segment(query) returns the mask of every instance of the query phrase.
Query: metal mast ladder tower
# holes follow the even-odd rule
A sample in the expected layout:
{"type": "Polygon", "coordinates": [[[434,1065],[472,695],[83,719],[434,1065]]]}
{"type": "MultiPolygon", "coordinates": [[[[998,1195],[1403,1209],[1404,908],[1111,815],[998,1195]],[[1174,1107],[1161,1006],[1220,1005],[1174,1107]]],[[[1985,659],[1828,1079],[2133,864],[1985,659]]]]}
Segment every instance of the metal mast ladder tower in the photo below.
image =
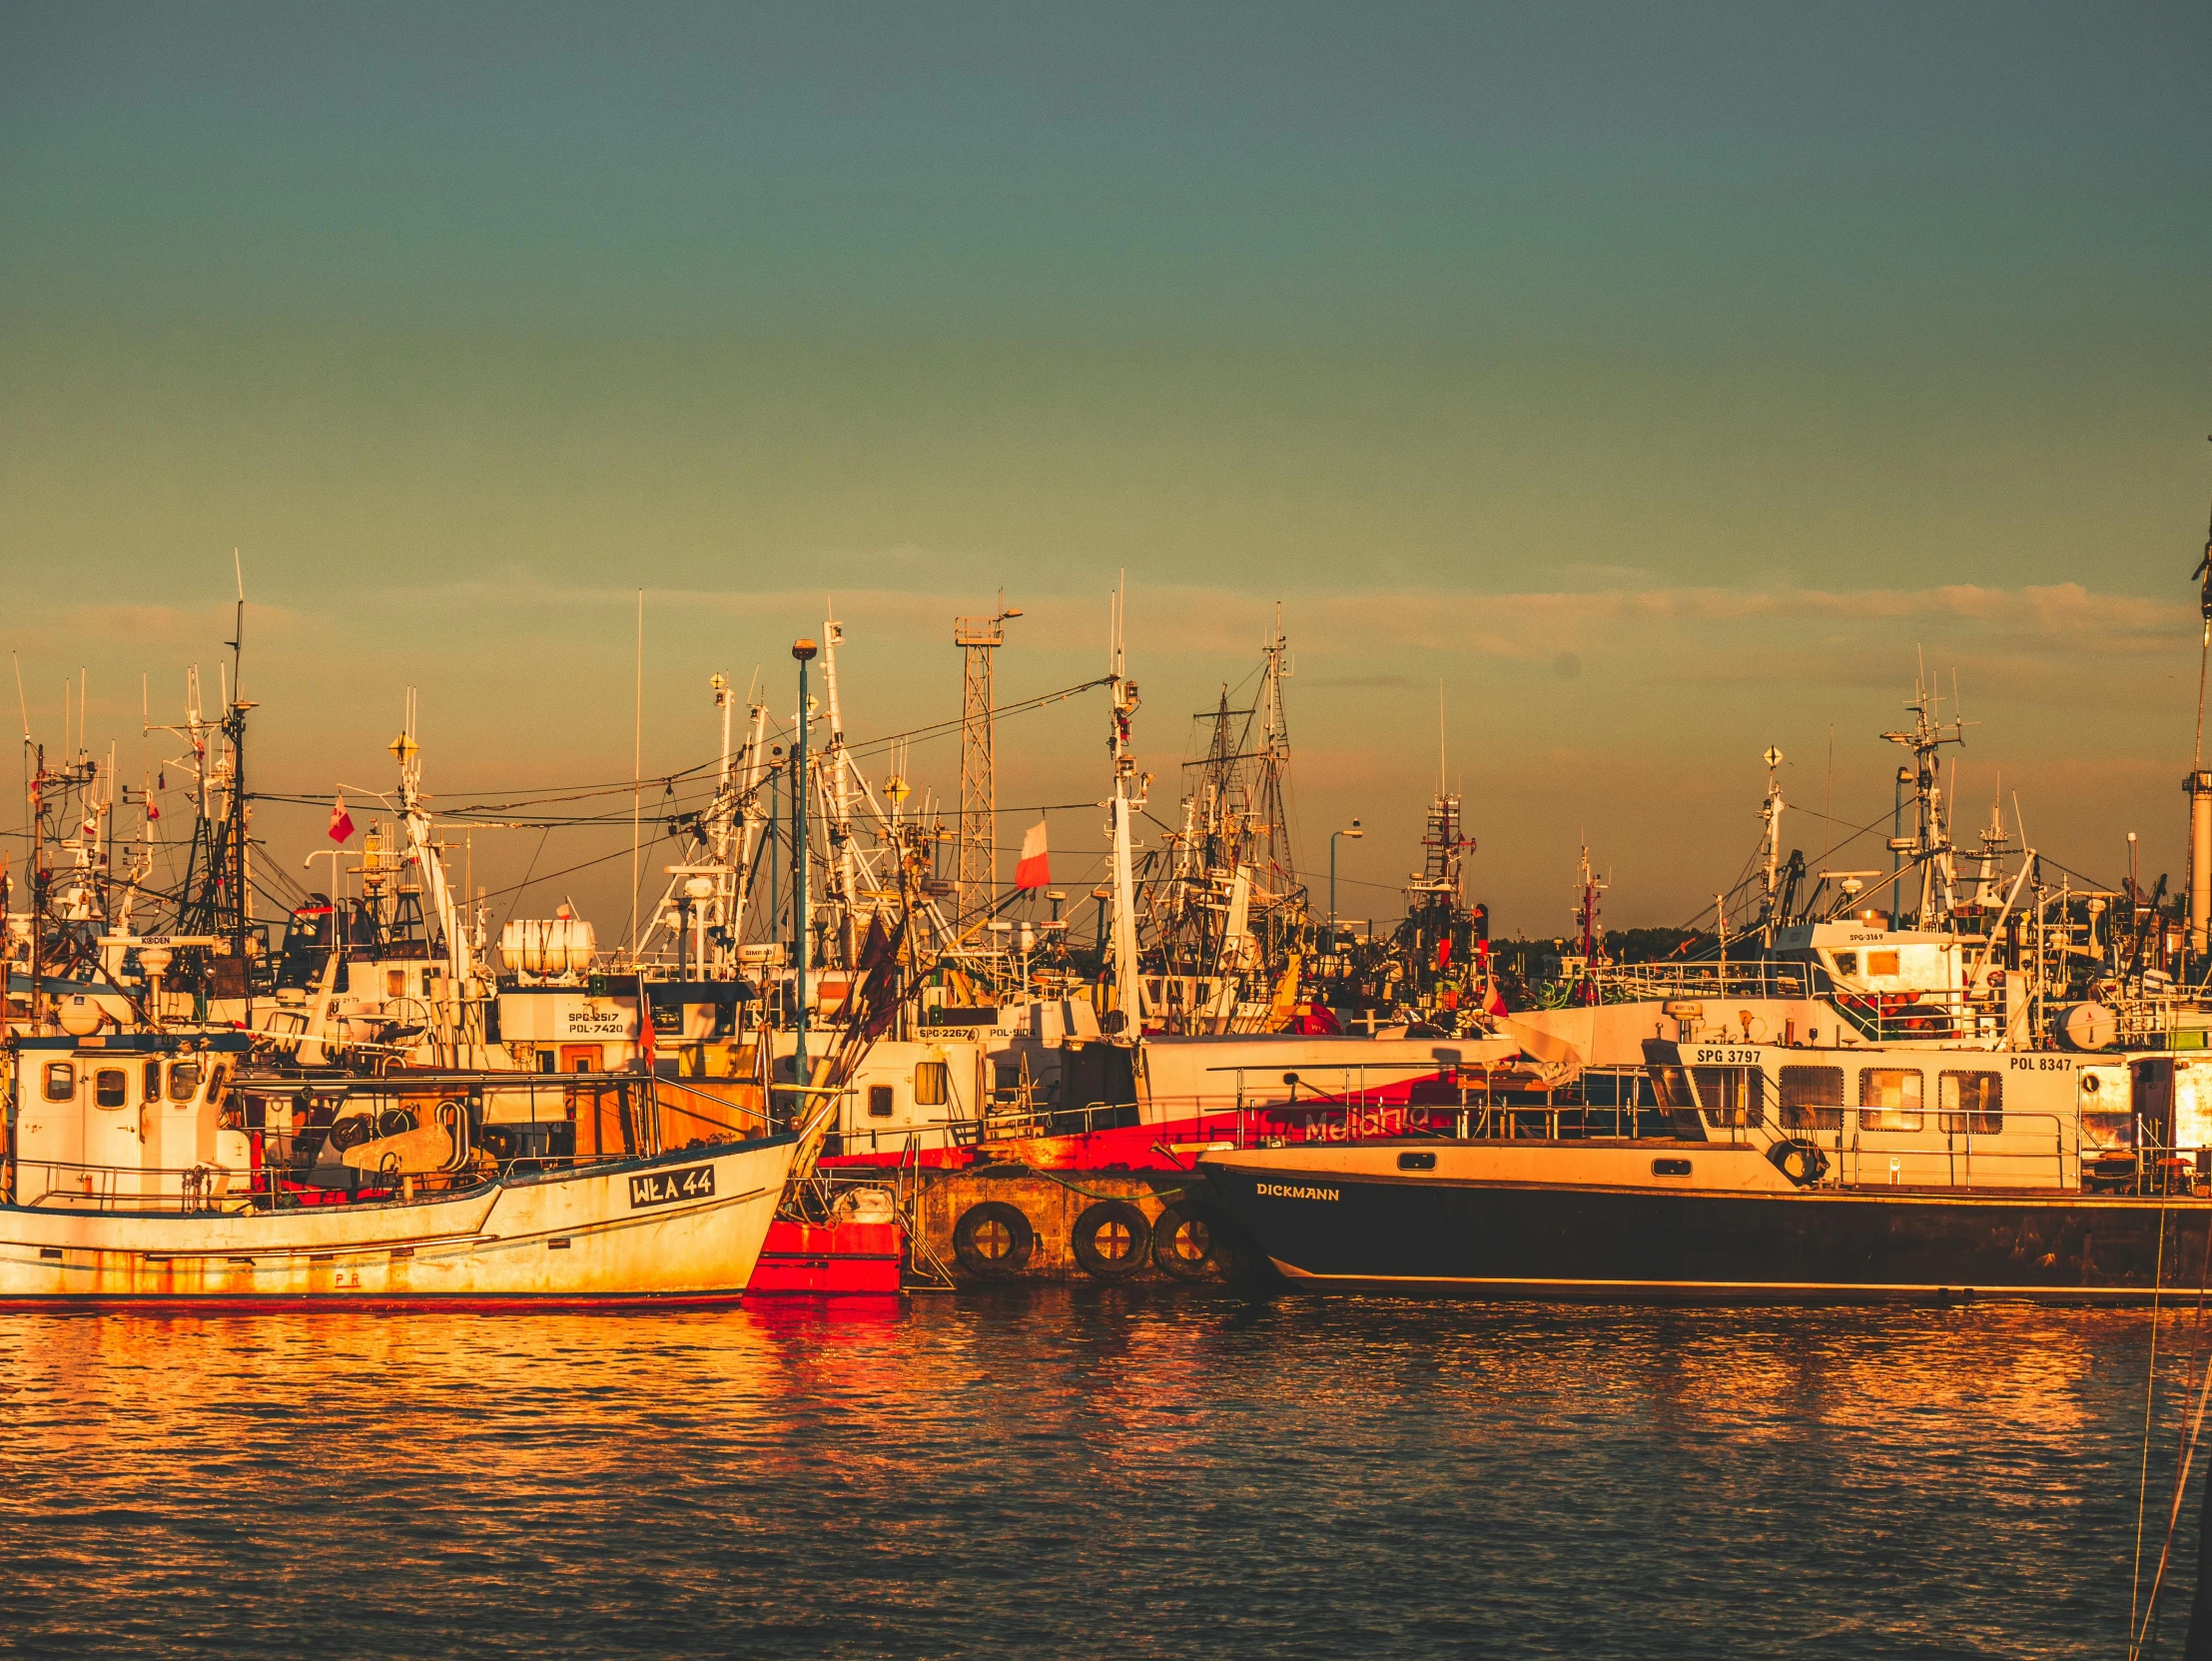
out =
{"type": "Polygon", "coordinates": [[[962,922],[991,908],[996,898],[996,810],[993,700],[994,653],[1005,641],[1004,621],[1022,615],[1020,608],[1005,607],[1002,591],[1000,605],[994,615],[956,618],[955,642],[965,653],[961,772],[961,803],[956,905],[962,922]]]}

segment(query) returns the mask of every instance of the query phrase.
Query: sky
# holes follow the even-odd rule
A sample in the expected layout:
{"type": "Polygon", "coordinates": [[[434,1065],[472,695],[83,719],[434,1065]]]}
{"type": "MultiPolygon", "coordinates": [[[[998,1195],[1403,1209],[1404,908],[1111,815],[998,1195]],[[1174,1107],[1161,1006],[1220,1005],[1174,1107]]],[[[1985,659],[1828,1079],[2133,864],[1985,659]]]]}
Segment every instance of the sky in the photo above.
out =
{"type": "MultiPolygon", "coordinates": [[[[387,791],[404,688],[419,688],[426,786],[447,803],[631,777],[638,597],[644,592],[643,772],[657,778],[715,752],[711,672],[793,701],[790,641],[838,615],[846,730],[870,739],[959,715],[955,615],[1018,605],[997,670],[1002,701],[1103,673],[1110,592],[1123,580],[1140,758],[1168,820],[1198,711],[1248,682],[1278,606],[1295,658],[1288,690],[1298,862],[1325,888],[1329,831],[1364,822],[1338,849],[1342,914],[1394,916],[1438,770],[1467,801],[1470,888],[1505,932],[1562,933],[1586,842],[1617,926],[1684,923],[1737,878],[1756,841],[1768,745],[1785,752],[1786,842],[1835,867],[1882,856],[1834,841],[1888,812],[1896,727],[1918,674],[1959,698],[1961,829],[2001,807],[2035,847],[2107,880],[2138,830],[2145,874],[2180,870],[2200,640],[2193,582],[2212,479],[2212,9],[2009,5],[179,7],[0,5],[0,622],[35,740],[62,747],[64,682],[87,686],[86,743],[158,771],[142,718],[178,719],[188,664],[214,679],[243,568],[256,779],[276,791],[387,791]]],[[[1097,692],[1000,726],[1002,843],[1047,804],[1060,882],[1088,882],[1107,783],[1097,692]]],[[[566,894],[616,932],[627,908],[627,831],[481,832],[472,852],[479,887],[619,855],[492,904],[540,915],[566,894]]],[[[323,815],[269,803],[256,827],[296,875],[323,815]]],[[[934,739],[906,758],[917,784],[957,800],[958,745],[934,739]]]]}

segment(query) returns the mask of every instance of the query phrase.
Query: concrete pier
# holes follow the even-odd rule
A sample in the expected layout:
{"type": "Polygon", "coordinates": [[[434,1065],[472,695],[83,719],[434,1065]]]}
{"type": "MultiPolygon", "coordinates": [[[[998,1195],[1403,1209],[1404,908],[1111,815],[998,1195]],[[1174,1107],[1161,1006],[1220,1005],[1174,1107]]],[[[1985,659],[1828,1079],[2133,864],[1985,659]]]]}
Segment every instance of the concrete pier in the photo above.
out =
{"type": "Polygon", "coordinates": [[[1230,1238],[1233,1226],[1215,1204],[1203,1176],[1165,1172],[1049,1172],[996,1164],[955,1171],[926,1171],[913,1175],[911,1279],[961,1284],[1074,1279],[1217,1284],[1249,1267],[1249,1252],[1230,1238]]]}

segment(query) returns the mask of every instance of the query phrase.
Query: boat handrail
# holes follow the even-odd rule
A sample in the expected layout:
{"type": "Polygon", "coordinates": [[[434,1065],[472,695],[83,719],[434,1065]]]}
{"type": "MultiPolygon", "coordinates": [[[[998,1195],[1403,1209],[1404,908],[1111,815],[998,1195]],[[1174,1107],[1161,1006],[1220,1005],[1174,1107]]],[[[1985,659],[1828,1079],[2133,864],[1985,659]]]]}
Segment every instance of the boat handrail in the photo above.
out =
{"type": "MultiPolygon", "coordinates": [[[[654,1081],[654,1089],[672,1088],[688,1096],[696,1097],[743,1115],[766,1130],[771,1126],[770,1116],[765,1110],[752,1108],[709,1091],[697,1089],[690,1083],[681,1080],[661,1078],[654,1081]]],[[[778,1091],[795,1092],[803,1088],[821,1094],[836,1093],[821,1087],[776,1086],[778,1091]]],[[[686,1109],[693,1117],[712,1121],[713,1116],[686,1109]]],[[[760,1087],[744,1080],[728,1081],[740,1086],[760,1087]]],[[[723,1124],[721,1128],[735,1130],[738,1126],[723,1124]]]]}
{"type": "Polygon", "coordinates": [[[1806,999],[1813,996],[1813,982],[1808,965],[1759,961],[1732,963],[1704,961],[1690,962],[1591,965],[1586,973],[1601,1003],[1625,1003],[1694,996],[1806,999]]]}

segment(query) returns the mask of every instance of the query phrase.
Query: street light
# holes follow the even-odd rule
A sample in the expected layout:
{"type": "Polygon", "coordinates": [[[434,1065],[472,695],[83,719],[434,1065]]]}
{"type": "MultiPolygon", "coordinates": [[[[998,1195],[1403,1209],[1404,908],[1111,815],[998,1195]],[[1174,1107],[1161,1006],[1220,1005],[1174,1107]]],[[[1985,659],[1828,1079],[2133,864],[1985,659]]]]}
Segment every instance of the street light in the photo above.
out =
{"type": "Polygon", "coordinates": [[[1349,827],[1332,832],[1329,841],[1330,866],[1329,887],[1330,953],[1334,954],[1338,947],[1336,888],[1336,842],[1339,837],[1362,838],[1361,820],[1354,819],[1349,827]]]}

